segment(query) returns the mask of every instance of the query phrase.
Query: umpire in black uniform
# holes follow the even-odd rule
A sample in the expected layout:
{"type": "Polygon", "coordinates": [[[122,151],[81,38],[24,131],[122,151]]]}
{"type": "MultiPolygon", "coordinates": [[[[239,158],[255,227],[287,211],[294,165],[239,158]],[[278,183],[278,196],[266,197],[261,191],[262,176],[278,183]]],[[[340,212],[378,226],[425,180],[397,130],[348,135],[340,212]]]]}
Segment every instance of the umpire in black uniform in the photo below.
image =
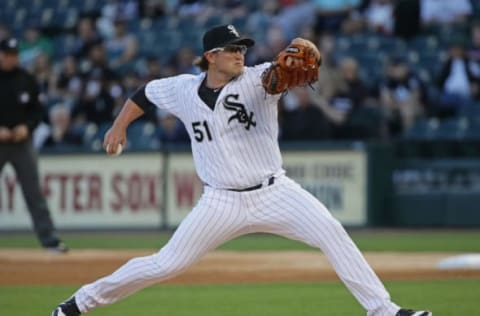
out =
{"type": "Polygon", "coordinates": [[[39,88],[34,77],[19,66],[18,51],[18,41],[12,37],[0,41],[0,172],[7,162],[11,163],[16,173],[17,178],[21,185],[24,197],[30,213],[35,231],[42,246],[46,249],[58,252],[66,252],[68,247],[56,236],[54,227],[45,198],[41,192],[38,171],[37,157],[32,142],[32,133],[34,129],[42,119],[42,106],[39,100],[39,88]]]}

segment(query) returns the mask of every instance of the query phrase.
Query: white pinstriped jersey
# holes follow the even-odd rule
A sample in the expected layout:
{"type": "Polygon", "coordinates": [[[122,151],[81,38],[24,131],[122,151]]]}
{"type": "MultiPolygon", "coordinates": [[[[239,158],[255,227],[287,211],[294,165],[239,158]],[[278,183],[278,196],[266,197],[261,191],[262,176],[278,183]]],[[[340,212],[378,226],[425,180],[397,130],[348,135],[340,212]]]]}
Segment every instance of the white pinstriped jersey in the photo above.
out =
{"type": "Polygon", "coordinates": [[[214,188],[244,188],[259,184],[270,176],[283,174],[281,155],[277,139],[278,138],[277,105],[280,95],[267,95],[261,84],[261,74],[271,63],[265,63],[252,67],[244,67],[244,73],[224,86],[217,100],[214,110],[208,107],[201,99],[198,94],[199,87],[205,76],[205,72],[198,75],[182,75],[150,81],[145,88],[146,97],[158,107],[171,113],[179,118],[184,124],[190,136],[194,161],[198,175],[203,182],[214,188]]]}

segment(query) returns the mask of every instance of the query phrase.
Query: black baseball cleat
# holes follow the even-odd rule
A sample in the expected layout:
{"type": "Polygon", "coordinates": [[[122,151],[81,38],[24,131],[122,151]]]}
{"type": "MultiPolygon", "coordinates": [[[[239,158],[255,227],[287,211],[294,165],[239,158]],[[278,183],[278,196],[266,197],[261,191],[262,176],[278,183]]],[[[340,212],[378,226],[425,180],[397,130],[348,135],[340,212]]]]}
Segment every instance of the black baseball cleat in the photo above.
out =
{"type": "Polygon", "coordinates": [[[52,313],[51,316],[77,316],[81,314],[76,303],[75,298],[76,297],[73,297],[68,300],[58,305],[52,313]]]}
{"type": "Polygon", "coordinates": [[[69,249],[65,243],[60,240],[57,240],[51,243],[45,244],[44,243],[43,248],[46,250],[50,252],[63,254],[61,253],[66,253],[70,250],[69,249]]]}
{"type": "Polygon", "coordinates": [[[396,316],[432,316],[432,313],[429,311],[416,311],[408,309],[401,309],[397,312],[396,316]]]}

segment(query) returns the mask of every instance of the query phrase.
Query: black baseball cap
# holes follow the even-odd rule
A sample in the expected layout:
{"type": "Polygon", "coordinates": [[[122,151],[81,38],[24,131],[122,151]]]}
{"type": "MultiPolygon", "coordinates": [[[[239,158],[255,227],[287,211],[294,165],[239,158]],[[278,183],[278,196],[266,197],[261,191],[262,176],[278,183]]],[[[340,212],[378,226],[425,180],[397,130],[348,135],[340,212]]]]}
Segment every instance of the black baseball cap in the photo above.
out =
{"type": "Polygon", "coordinates": [[[203,39],[203,43],[204,53],[215,48],[222,47],[232,44],[240,45],[244,45],[251,48],[256,42],[252,39],[244,37],[241,37],[236,29],[233,25],[220,25],[222,26],[217,26],[210,29],[204,34],[203,39]]]}
{"type": "Polygon", "coordinates": [[[0,41],[0,51],[4,51],[2,52],[17,54],[18,52],[18,40],[15,38],[7,38],[0,41]]]}

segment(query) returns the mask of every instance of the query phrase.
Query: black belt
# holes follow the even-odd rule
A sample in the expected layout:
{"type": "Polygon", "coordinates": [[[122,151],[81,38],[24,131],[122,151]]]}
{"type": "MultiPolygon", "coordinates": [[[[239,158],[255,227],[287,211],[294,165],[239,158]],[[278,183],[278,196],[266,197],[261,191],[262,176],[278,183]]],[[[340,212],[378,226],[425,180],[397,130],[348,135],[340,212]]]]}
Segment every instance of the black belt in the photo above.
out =
{"type": "MultiPolygon", "coordinates": [[[[257,184],[257,185],[241,189],[228,189],[226,190],[238,192],[243,192],[256,190],[262,188],[263,184],[261,183],[262,184],[257,184]]],[[[270,185],[274,184],[275,178],[273,176],[268,179],[268,184],[267,182],[266,186],[270,186],[270,185]]]]}

